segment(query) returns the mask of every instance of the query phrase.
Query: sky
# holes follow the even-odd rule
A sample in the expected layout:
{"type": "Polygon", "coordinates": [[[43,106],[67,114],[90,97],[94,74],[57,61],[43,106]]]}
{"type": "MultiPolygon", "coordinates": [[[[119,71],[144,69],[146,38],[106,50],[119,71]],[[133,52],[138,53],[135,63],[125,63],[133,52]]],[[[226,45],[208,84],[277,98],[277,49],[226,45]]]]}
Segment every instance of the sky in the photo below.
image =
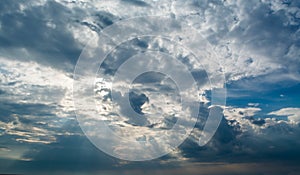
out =
{"type": "Polygon", "coordinates": [[[136,174],[231,175],[235,174],[258,175],[297,175],[300,171],[300,92],[300,2],[296,0],[251,0],[247,1],[239,0],[159,0],[0,0],[0,174],[136,174]],[[216,117],[207,134],[205,129],[211,118],[210,112],[223,110],[216,117]],[[199,145],[199,139],[204,135],[209,138],[204,145],[199,145]],[[224,93],[213,95],[218,88],[226,91],[226,104],[224,93]],[[113,131],[116,135],[106,131],[113,131]]]}

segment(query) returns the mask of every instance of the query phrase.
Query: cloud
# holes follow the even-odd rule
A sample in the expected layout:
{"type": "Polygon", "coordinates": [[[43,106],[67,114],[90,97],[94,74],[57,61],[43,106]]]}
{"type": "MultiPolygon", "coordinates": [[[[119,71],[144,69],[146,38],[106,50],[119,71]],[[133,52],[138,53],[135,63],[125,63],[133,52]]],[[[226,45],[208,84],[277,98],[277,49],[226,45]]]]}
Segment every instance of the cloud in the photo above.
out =
{"type": "MultiPolygon", "coordinates": [[[[281,90],[299,83],[299,39],[300,35],[299,24],[299,3],[295,1],[177,1],[105,1],[91,0],[73,1],[69,0],[59,1],[15,1],[1,0],[0,5],[0,41],[2,58],[0,58],[0,131],[1,141],[0,156],[4,159],[22,160],[11,167],[29,171],[30,164],[33,169],[70,171],[74,168],[79,171],[106,169],[115,169],[114,165],[124,168],[169,166],[173,163],[194,161],[225,162],[286,161],[299,162],[299,109],[295,107],[284,107],[262,114],[267,107],[273,110],[272,105],[293,103],[297,95],[293,95],[298,89],[289,88],[292,92],[281,92],[281,90]],[[83,47],[90,38],[97,38],[99,32],[118,21],[138,16],[147,16],[150,15],[167,15],[180,21],[185,21],[186,26],[195,28],[209,41],[217,55],[221,57],[219,61],[225,71],[228,82],[230,106],[226,109],[224,118],[214,138],[204,147],[199,147],[197,143],[208,114],[208,98],[201,107],[199,120],[190,138],[176,151],[154,162],[151,166],[129,162],[123,163],[106,156],[94,148],[83,135],[74,116],[71,89],[72,83],[71,72],[83,47]],[[244,104],[251,103],[249,107],[240,107],[244,104]],[[266,95],[260,92],[271,92],[266,95]]],[[[166,113],[176,113],[177,103],[173,106],[154,106],[168,99],[149,94],[143,94],[151,99],[137,108],[144,113],[162,110],[166,113]]],[[[111,56],[121,59],[136,53],[135,48],[150,48],[161,41],[138,40],[131,41],[132,47],[126,47],[130,52],[113,52],[111,56]]],[[[140,136],[135,127],[127,123],[128,117],[120,117],[104,111],[101,116],[115,125],[132,128],[123,135],[140,136]]],[[[194,69],[193,76],[199,78],[198,84],[208,83],[204,70],[188,60],[185,53],[179,58],[194,69]]],[[[223,171],[230,169],[230,174],[238,172],[249,172],[255,165],[226,165],[219,165],[223,171]]],[[[148,123],[156,123],[151,127],[170,127],[175,122],[172,118],[160,123],[150,119],[148,123]]],[[[155,85],[147,89],[152,92],[156,91],[167,92],[171,83],[164,81],[165,87],[155,85]]],[[[111,74],[119,63],[113,59],[114,65],[109,67],[110,61],[103,67],[111,74]]],[[[185,172],[198,173],[201,169],[190,167],[185,169],[180,167],[185,172]]],[[[125,114],[124,109],[115,107],[115,112],[125,114]]],[[[106,109],[113,108],[106,103],[99,103],[106,109]]],[[[182,173],[178,170],[166,170],[167,173],[182,173]]],[[[110,95],[98,88],[101,96],[110,95]]],[[[143,132],[153,134],[150,129],[143,132]]],[[[211,174],[212,170],[208,168],[207,172],[211,174]]],[[[154,80],[158,77],[147,77],[154,80]]],[[[120,88],[125,84],[119,83],[120,88]]]]}
{"type": "MultiPolygon", "coordinates": [[[[76,122],[73,111],[73,107],[71,97],[72,80],[67,73],[52,68],[35,62],[26,62],[1,58],[0,78],[1,80],[0,89],[4,92],[1,94],[0,107],[1,111],[0,118],[0,123],[1,135],[6,142],[4,145],[8,145],[11,147],[15,147],[19,144],[50,144],[56,142],[59,135],[80,135],[82,134],[76,122]],[[72,126],[76,123],[76,127],[72,126]]],[[[22,155],[12,156],[19,159],[22,159],[22,155]]]]}
{"type": "Polygon", "coordinates": [[[214,2],[202,1],[177,1],[172,4],[178,8],[173,8],[174,15],[181,15],[186,16],[184,19],[189,21],[190,25],[192,25],[205,36],[215,48],[216,53],[222,58],[219,61],[224,68],[229,82],[237,80],[265,75],[271,75],[275,72],[282,72],[275,75],[277,78],[268,79],[274,83],[282,80],[295,77],[299,83],[299,66],[299,61],[297,58],[297,52],[294,45],[299,42],[299,36],[295,35],[299,32],[297,26],[299,22],[295,15],[300,11],[295,0],[288,4],[283,3],[280,1],[276,2],[268,1],[218,1],[214,2]]]}
{"type": "MultiPolygon", "coordinates": [[[[96,33],[100,32],[104,28],[120,20],[130,18],[137,16],[156,15],[168,15],[172,14],[178,17],[188,21],[189,25],[194,26],[204,37],[208,39],[215,49],[216,53],[223,58],[219,61],[225,69],[229,81],[235,81],[240,79],[265,75],[272,76],[274,71],[281,72],[275,75],[276,79],[265,78],[274,83],[278,81],[278,75],[283,75],[279,80],[290,78],[299,80],[297,52],[297,43],[299,39],[297,28],[292,26],[298,25],[297,16],[299,10],[295,2],[287,3],[263,1],[262,2],[250,1],[245,2],[241,1],[234,2],[230,1],[221,2],[221,1],[212,2],[202,1],[178,1],[174,2],[170,1],[134,1],[133,4],[126,1],[110,1],[103,3],[96,1],[82,1],[78,2],[68,1],[56,1],[54,2],[46,1],[43,3],[36,3],[32,2],[28,3],[7,3],[7,10],[2,12],[3,22],[7,23],[1,30],[3,38],[2,42],[4,47],[8,47],[7,43],[11,42],[10,47],[5,49],[2,53],[22,59],[19,55],[27,55],[28,60],[34,58],[42,63],[50,61],[52,66],[61,66],[56,64],[58,61],[70,63],[74,65],[79,55],[80,49],[87,43],[88,38],[97,37],[96,33]],[[8,15],[14,18],[15,23],[5,21],[8,15]],[[17,35],[10,34],[8,30],[14,28],[17,35]],[[38,12],[40,18],[44,19],[39,21],[36,17],[38,12]],[[47,41],[42,44],[36,45],[41,41],[47,41]],[[15,27],[19,21],[21,27],[15,27]],[[141,7],[141,3],[149,5],[141,7]],[[35,28],[34,35],[31,27],[35,28]],[[147,8],[147,10],[142,10],[138,8],[147,8]],[[61,9],[55,14],[55,10],[61,9]]],[[[71,71],[72,67],[67,68],[71,71]]]]}
{"type": "Polygon", "coordinates": [[[7,24],[2,26],[2,43],[3,47],[9,47],[1,52],[12,57],[13,53],[15,54],[19,53],[17,57],[24,54],[29,60],[34,58],[41,62],[51,62],[53,66],[57,66],[56,62],[62,60],[74,64],[83,45],[87,42],[89,37],[96,37],[95,32],[99,32],[106,27],[121,19],[125,19],[137,16],[156,15],[168,15],[172,14],[179,18],[186,20],[193,26],[200,31],[203,36],[208,39],[215,48],[216,53],[222,57],[219,61],[224,67],[229,80],[234,81],[248,77],[266,75],[279,70],[287,75],[299,77],[298,67],[297,50],[299,38],[297,27],[292,27],[298,24],[297,16],[299,9],[296,2],[286,3],[267,1],[258,2],[256,1],[235,1],[237,2],[227,1],[223,2],[219,1],[213,2],[201,1],[178,1],[174,2],[170,1],[131,1],[134,3],[127,3],[127,1],[110,1],[103,3],[96,1],[82,1],[78,2],[68,1],[58,1],[52,2],[48,1],[35,3],[30,1],[30,3],[18,2],[6,3],[7,9],[1,12],[2,22],[7,24]],[[15,18],[14,22],[6,20],[8,17],[15,18]],[[8,30],[13,28],[15,32],[9,33],[8,30]],[[142,10],[138,8],[147,8],[147,10],[142,10]],[[38,30],[33,32],[31,28],[38,30]],[[47,52],[47,56],[43,53],[47,52]]]}
{"type": "Polygon", "coordinates": [[[300,108],[283,108],[277,111],[270,112],[268,115],[286,116],[287,116],[289,121],[292,123],[298,124],[300,121],[300,108]]]}
{"type": "Polygon", "coordinates": [[[4,0],[0,2],[7,8],[0,13],[1,28],[0,35],[1,55],[13,59],[24,60],[35,60],[41,63],[63,68],[67,68],[70,63],[75,64],[80,52],[79,45],[74,39],[71,32],[68,29],[67,25],[71,12],[55,1],[48,1],[44,3],[40,3],[32,1],[26,1],[13,2],[4,0]],[[63,64],[55,64],[59,62],[63,64]]]}
{"type": "MultiPolygon", "coordinates": [[[[273,116],[278,114],[278,112],[272,116],[262,115],[261,113],[261,109],[257,107],[235,108],[237,107],[227,107],[224,113],[224,117],[217,131],[214,136],[207,145],[199,148],[198,140],[201,135],[202,129],[205,122],[205,117],[199,120],[190,137],[179,147],[180,149],[177,160],[180,159],[184,159],[188,161],[203,162],[209,161],[218,162],[271,162],[275,161],[298,162],[300,153],[299,149],[296,147],[292,147],[289,145],[299,145],[300,143],[297,138],[300,132],[299,125],[291,120],[287,120],[273,116]]],[[[295,108],[293,111],[281,112],[280,115],[295,114],[295,108]]],[[[206,112],[202,109],[204,117],[206,112]]],[[[169,163],[175,160],[169,159],[169,163]]]]}

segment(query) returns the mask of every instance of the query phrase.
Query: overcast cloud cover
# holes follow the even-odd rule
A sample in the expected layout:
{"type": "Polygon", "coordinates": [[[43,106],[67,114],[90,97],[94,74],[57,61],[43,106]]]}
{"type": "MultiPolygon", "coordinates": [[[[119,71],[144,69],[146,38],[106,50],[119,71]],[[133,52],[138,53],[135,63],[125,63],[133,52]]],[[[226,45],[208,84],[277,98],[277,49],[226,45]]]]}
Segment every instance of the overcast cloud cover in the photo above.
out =
{"type": "MultiPolygon", "coordinates": [[[[246,1],[214,0],[210,1],[202,0],[160,0],[112,0],[108,1],[94,0],[0,0],[0,173],[48,174],[121,174],[240,174],[284,174],[295,175],[300,173],[300,101],[300,2],[295,0],[252,0],[246,1]],[[117,22],[138,16],[148,16],[150,15],[164,15],[184,21],[202,34],[218,55],[226,76],[227,102],[221,124],[212,140],[203,147],[199,147],[197,142],[209,110],[207,103],[201,104],[200,117],[190,137],[177,149],[162,158],[144,162],[133,162],[120,160],[109,156],[97,149],[86,137],[81,130],[75,117],[72,94],[73,70],[82,50],[91,37],[97,37],[103,29],[117,22]]],[[[158,77],[150,77],[148,90],[168,88],[175,90],[171,82],[166,80],[164,88],[154,83],[164,81],[158,77]]],[[[134,94],[136,110],[142,113],[151,109],[141,105],[148,99],[134,94]]],[[[193,75],[205,81],[205,73],[200,69],[193,75]]],[[[159,127],[169,127],[173,122],[155,123],[159,127]]],[[[142,48],[156,43],[147,41],[145,45],[140,43],[135,45],[142,48]]],[[[154,102],[160,103],[160,97],[153,97],[154,102]]],[[[168,106],[164,106],[165,112],[172,113],[168,106]]],[[[114,71],[108,67],[104,69],[114,71]]]]}

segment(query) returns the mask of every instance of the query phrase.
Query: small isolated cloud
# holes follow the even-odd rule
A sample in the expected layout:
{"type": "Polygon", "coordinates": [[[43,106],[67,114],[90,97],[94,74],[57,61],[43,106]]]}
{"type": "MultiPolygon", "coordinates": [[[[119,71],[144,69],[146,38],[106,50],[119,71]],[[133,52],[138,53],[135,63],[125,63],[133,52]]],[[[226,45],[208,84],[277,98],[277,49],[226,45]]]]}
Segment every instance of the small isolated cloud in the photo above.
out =
{"type": "Polygon", "coordinates": [[[269,113],[268,115],[286,116],[288,117],[288,119],[291,123],[295,123],[296,124],[300,123],[300,108],[282,108],[282,109],[275,111],[269,113]]]}

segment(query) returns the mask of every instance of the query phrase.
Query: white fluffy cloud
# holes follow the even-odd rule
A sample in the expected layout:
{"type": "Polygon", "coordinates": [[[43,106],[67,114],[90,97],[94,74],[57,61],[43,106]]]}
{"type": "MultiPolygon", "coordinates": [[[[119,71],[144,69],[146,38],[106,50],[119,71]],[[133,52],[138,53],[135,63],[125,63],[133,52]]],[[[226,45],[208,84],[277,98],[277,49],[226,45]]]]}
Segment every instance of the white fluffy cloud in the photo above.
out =
{"type": "Polygon", "coordinates": [[[282,108],[282,109],[275,111],[269,113],[269,115],[285,116],[287,116],[289,121],[296,124],[300,123],[300,108],[282,108]]]}

